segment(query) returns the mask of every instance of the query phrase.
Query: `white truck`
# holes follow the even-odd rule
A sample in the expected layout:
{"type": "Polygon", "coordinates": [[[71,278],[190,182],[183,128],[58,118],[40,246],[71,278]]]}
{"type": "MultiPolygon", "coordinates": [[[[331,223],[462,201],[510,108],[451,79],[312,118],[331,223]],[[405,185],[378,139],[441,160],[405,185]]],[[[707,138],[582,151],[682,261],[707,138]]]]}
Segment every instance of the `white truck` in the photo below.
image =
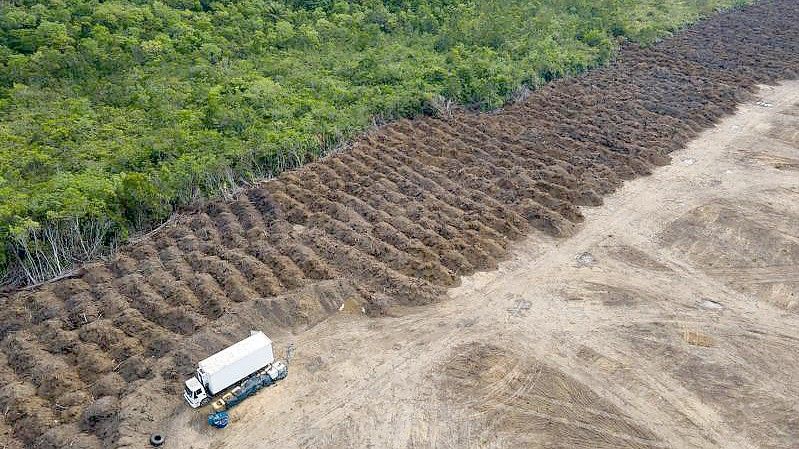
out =
{"type": "Polygon", "coordinates": [[[271,340],[261,331],[252,331],[249,337],[199,362],[195,376],[185,381],[184,398],[193,409],[207,405],[213,396],[237,384],[231,393],[224,395],[220,401],[222,407],[234,405],[261,388],[270,385],[286,376],[287,368],[283,363],[274,359],[271,340]]]}

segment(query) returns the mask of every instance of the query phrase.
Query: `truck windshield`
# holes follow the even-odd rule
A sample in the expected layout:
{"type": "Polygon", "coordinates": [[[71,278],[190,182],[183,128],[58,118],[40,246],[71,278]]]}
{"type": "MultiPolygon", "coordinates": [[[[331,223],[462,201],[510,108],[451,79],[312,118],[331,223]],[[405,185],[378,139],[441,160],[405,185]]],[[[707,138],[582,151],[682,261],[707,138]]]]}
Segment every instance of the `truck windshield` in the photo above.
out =
{"type": "Polygon", "coordinates": [[[191,397],[194,397],[194,395],[192,391],[187,387],[189,386],[185,386],[184,388],[187,395],[191,397]]]}

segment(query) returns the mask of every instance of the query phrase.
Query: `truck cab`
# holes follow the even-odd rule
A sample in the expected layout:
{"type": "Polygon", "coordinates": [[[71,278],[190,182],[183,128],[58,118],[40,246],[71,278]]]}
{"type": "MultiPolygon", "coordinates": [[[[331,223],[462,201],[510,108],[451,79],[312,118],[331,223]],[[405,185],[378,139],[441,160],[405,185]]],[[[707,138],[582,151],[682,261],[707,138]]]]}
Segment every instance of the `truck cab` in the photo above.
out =
{"type": "Polygon", "coordinates": [[[191,377],[185,381],[185,386],[184,397],[188,404],[193,408],[197,408],[206,404],[210,401],[210,399],[203,386],[196,377],[191,377]]]}

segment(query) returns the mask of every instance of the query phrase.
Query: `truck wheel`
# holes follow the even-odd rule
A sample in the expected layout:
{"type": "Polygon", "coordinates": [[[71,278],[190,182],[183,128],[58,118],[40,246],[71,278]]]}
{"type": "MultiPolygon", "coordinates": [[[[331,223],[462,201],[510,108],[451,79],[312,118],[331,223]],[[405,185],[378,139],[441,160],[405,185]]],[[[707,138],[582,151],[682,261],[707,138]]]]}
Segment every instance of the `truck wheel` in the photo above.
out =
{"type": "Polygon", "coordinates": [[[151,435],[149,440],[151,445],[157,447],[161,446],[164,442],[165,441],[165,437],[161,434],[156,433],[151,435]]]}
{"type": "Polygon", "coordinates": [[[202,400],[201,399],[200,405],[201,407],[205,406],[209,403],[211,399],[207,397],[202,400]]]}

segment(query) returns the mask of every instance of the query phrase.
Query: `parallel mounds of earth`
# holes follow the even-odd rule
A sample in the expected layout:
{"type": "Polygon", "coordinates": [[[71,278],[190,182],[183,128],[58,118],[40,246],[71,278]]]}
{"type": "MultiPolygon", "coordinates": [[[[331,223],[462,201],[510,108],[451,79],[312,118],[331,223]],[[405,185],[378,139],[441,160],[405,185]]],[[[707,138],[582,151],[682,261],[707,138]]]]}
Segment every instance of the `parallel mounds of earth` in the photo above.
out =
{"type": "MultiPolygon", "coordinates": [[[[344,151],[239,193],[233,201],[218,201],[188,213],[147,240],[122,251],[113,261],[85,266],[77,276],[4,297],[0,311],[0,409],[5,410],[0,435],[7,447],[97,448],[126,445],[125,426],[179,405],[180,382],[210,349],[189,341],[240,305],[257,304],[248,320],[262,319],[284,329],[301,328],[344,305],[378,315],[394,304],[415,305],[436,300],[464,274],[493,268],[506,253],[509,243],[535,228],[557,235],[568,235],[582,219],[579,206],[597,204],[624,181],[646,173],[737,106],[757,84],[795,78],[799,65],[799,11],[794,0],[768,1],[710,18],[650,48],[625,47],[614,63],[572,79],[556,81],[516,103],[488,115],[456,110],[451,116],[399,121],[364,136],[344,151]],[[163,387],[144,398],[144,385],[163,387]],[[329,287],[348,294],[327,294],[329,287]]],[[[216,350],[237,338],[232,332],[211,342],[216,350]]]]}

